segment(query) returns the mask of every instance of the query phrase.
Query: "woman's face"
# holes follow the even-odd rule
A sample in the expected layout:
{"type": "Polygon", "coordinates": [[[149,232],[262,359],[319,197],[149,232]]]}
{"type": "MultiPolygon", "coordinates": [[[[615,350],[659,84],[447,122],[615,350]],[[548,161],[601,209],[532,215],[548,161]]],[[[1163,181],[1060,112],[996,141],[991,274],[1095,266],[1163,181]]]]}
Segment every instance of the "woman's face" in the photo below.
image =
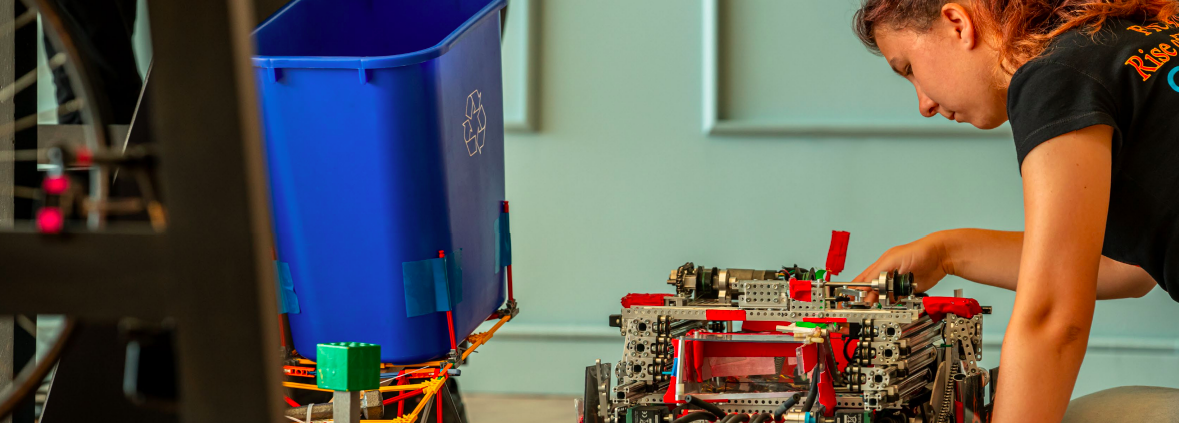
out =
{"type": "Polygon", "coordinates": [[[876,31],[876,42],[892,69],[914,85],[919,102],[919,112],[926,117],[939,115],[954,121],[968,123],[982,129],[993,129],[1006,121],[1006,82],[1010,79],[998,69],[997,51],[983,43],[967,11],[958,4],[951,3],[944,7],[941,14],[928,31],[882,28],[876,31]]]}

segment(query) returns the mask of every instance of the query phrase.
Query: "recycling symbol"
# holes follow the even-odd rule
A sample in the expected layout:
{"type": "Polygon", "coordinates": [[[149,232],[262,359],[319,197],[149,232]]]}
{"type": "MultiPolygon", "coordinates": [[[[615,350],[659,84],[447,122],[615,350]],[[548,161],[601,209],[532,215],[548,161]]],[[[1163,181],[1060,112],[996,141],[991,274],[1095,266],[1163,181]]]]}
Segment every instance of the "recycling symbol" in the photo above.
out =
{"type": "Polygon", "coordinates": [[[466,119],[463,123],[463,131],[465,143],[470,156],[480,154],[485,142],[487,121],[485,111],[481,101],[481,91],[475,90],[466,98],[465,115],[466,119]]]}

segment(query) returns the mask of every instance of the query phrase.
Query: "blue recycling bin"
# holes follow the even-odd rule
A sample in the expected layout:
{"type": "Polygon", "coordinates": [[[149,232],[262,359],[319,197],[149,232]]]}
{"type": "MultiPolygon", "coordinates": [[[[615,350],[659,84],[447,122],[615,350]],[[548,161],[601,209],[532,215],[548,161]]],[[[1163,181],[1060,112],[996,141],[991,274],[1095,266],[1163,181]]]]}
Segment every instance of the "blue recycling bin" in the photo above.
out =
{"type": "Polygon", "coordinates": [[[314,360],[318,343],[357,342],[380,344],[382,362],[410,364],[442,357],[451,349],[446,310],[452,310],[456,337],[461,341],[504,302],[502,243],[504,186],[502,87],[499,14],[506,0],[295,0],[254,31],[258,54],[253,59],[260,99],[270,181],[279,274],[295,350],[314,360]]]}

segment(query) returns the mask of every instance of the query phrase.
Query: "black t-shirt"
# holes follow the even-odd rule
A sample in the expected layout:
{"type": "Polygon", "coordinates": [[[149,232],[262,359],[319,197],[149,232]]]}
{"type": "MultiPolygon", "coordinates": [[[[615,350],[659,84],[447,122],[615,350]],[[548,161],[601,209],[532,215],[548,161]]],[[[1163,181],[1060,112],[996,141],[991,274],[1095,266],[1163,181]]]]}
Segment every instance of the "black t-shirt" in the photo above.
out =
{"type": "Polygon", "coordinates": [[[1064,34],[1054,40],[1045,54],[1025,64],[1013,75],[1008,94],[1008,114],[1013,131],[1020,164],[1031,150],[1045,141],[1069,132],[1100,124],[1113,126],[1111,199],[1102,254],[1115,260],[1139,266],[1146,270],[1174,300],[1179,301],[1179,16],[1169,22],[1147,22],[1119,19],[1107,21],[1102,31],[1092,34],[1076,31],[1064,34]]]}

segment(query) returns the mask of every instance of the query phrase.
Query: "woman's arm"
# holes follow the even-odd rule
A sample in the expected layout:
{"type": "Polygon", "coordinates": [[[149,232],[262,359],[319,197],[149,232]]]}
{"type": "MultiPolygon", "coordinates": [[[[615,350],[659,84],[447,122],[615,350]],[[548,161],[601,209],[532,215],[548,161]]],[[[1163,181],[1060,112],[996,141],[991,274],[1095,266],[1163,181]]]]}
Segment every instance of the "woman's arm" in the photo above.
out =
{"type": "MultiPolygon", "coordinates": [[[[933,287],[947,275],[955,275],[968,280],[992,286],[1013,290],[1017,288],[1024,237],[1024,232],[1016,232],[975,229],[955,229],[936,232],[911,243],[891,248],[852,281],[861,282],[874,279],[882,272],[897,270],[903,273],[914,272],[919,292],[924,292],[933,287]]],[[[1101,256],[1096,291],[1097,299],[1111,299],[1141,297],[1145,295],[1157,285],[1151,276],[1143,269],[1101,256]]],[[[868,295],[869,301],[875,301],[875,292],[868,295]]]]}
{"type": "MultiPolygon", "coordinates": [[[[948,273],[975,282],[1016,291],[1024,232],[975,229],[954,229],[930,235],[944,244],[947,258],[945,267],[948,273]]],[[[1156,286],[1154,279],[1143,269],[1102,256],[1097,279],[1097,296],[1099,300],[1142,297],[1156,286]]]]}
{"type": "Polygon", "coordinates": [[[994,417],[995,422],[1060,421],[1066,409],[1085,352],[1097,294],[1096,287],[1110,193],[1112,127],[1098,125],[1057,137],[1038,146],[1029,153],[1022,164],[1025,204],[1025,231],[1018,273],[1018,288],[1013,313],[1004,338],[994,417]]]}

